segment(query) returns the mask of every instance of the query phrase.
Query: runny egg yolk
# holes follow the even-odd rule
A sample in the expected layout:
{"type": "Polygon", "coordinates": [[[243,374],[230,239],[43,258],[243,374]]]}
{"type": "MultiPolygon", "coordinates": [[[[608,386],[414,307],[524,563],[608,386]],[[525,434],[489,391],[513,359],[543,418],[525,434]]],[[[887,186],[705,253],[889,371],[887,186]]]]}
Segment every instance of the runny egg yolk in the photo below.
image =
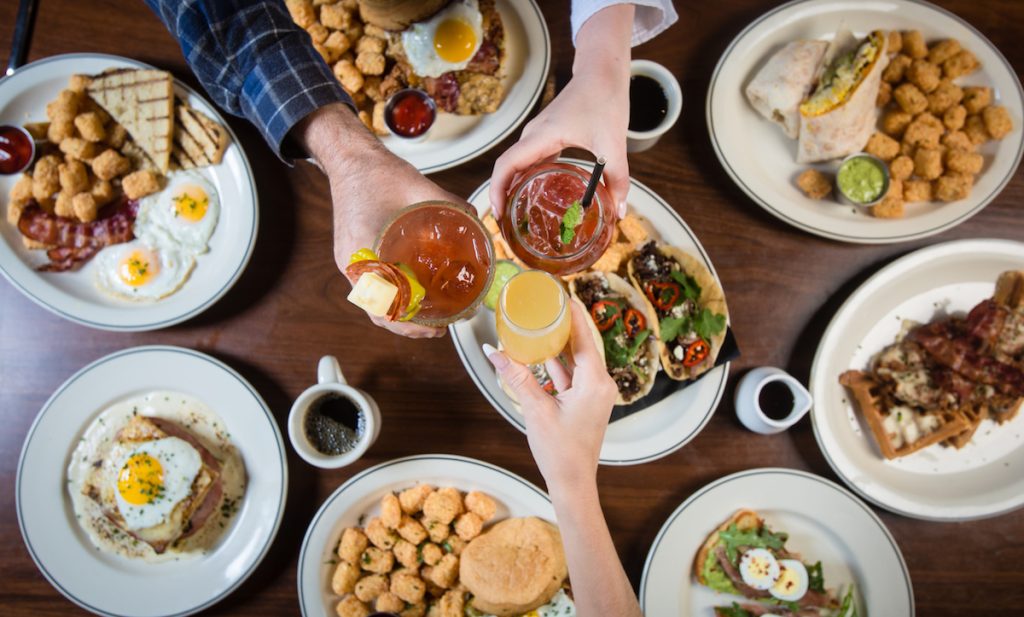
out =
{"type": "Polygon", "coordinates": [[[190,222],[197,222],[201,220],[205,217],[209,203],[209,198],[206,192],[202,187],[195,185],[185,185],[178,188],[172,196],[172,200],[175,210],[175,217],[181,218],[190,222]]]}
{"type": "Polygon", "coordinates": [[[147,251],[134,250],[122,259],[118,267],[118,276],[125,284],[135,288],[147,284],[159,270],[158,262],[152,254],[147,251]]]}
{"type": "Polygon", "coordinates": [[[122,498],[127,502],[133,505],[143,505],[151,503],[159,496],[163,489],[163,468],[157,459],[145,453],[136,453],[131,456],[121,469],[118,478],[118,490],[122,498]]]}
{"type": "Polygon", "coordinates": [[[434,47],[439,57],[448,62],[457,63],[469,60],[476,45],[476,35],[472,27],[461,19],[446,19],[439,24],[434,35],[434,47]]]}

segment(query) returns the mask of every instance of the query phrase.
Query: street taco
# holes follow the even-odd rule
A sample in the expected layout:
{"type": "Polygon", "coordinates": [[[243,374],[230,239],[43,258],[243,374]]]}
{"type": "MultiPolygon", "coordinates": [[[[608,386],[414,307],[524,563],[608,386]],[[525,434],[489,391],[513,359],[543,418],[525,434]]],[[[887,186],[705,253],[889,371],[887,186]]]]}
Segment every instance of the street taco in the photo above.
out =
{"type": "Polygon", "coordinates": [[[728,313],[723,291],[709,269],[694,257],[675,247],[656,244],[652,241],[644,245],[630,257],[628,264],[629,278],[635,287],[644,297],[656,319],[651,326],[658,338],[662,366],[671,379],[683,381],[695,378],[712,369],[726,337],[728,313]]]}
{"type": "Polygon", "coordinates": [[[652,390],[659,367],[659,346],[653,328],[657,320],[650,306],[639,292],[625,280],[615,274],[596,271],[586,273],[571,280],[569,284],[569,292],[583,304],[591,318],[591,324],[602,342],[606,367],[609,374],[615,381],[619,391],[617,405],[628,405],[642,398],[652,390]]]}

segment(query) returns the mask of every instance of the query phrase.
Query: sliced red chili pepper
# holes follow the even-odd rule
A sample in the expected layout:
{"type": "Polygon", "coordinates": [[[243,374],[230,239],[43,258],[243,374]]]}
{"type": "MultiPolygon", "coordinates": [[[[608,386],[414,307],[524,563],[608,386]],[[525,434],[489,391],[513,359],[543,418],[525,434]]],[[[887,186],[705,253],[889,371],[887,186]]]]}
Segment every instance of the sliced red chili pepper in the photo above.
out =
{"type": "Polygon", "coordinates": [[[611,328],[621,316],[621,309],[615,302],[609,301],[597,301],[591,308],[591,315],[599,331],[603,332],[611,328]]]}
{"type": "Polygon", "coordinates": [[[625,331],[626,335],[631,338],[636,336],[640,332],[646,328],[646,321],[642,313],[634,308],[627,309],[623,318],[624,319],[625,331]]]}
{"type": "Polygon", "coordinates": [[[681,294],[681,290],[679,285],[673,282],[653,282],[648,284],[646,294],[657,309],[664,311],[670,311],[676,304],[681,294]]]}
{"type": "Polygon", "coordinates": [[[708,343],[702,339],[698,339],[687,346],[684,353],[683,365],[686,367],[693,367],[698,365],[708,357],[710,351],[710,347],[708,343]]]}

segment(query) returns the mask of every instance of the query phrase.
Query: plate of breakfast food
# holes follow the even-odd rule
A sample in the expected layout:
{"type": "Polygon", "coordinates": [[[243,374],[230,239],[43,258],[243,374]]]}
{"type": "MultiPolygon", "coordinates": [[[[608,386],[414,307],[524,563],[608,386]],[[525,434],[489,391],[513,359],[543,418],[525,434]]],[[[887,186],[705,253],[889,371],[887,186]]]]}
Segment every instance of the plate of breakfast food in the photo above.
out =
{"type": "MultiPolygon", "coordinates": [[[[730,361],[739,353],[729,329],[728,310],[721,282],[699,240],[672,207],[643,184],[631,179],[627,215],[615,224],[609,246],[589,269],[561,277],[571,296],[582,303],[591,317],[592,332],[600,344],[609,373],[620,390],[601,454],[601,464],[618,465],[641,464],[670,454],[695,437],[709,421],[724,392],[730,361]]],[[[491,405],[519,430],[526,432],[522,411],[500,383],[480,346],[485,343],[497,346],[496,314],[488,300],[473,318],[450,325],[453,342],[467,371],[491,405]]],[[[489,210],[488,182],[479,187],[468,200],[476,207],[492,236],[497,263],[492,295],[515,273],[527,267],[508,244],[489,210]]],[[[594,164],[565,158],[562,162],[588,177],[594,164]]],[[[539,380],[550,392],[553,386],[541,367],[535,367],[539,380]]]]}
{"type": "Polygon", "coordinates": [[[277,533],[285,503],[287,473],[284,445],[275,420],[259,394],[235,370],[204,354],[175,346],[135,347],[103,357],[77,372],[55,391],[39,413],[26,438],[18,465],[16,499],[18,520],[28,552],[46,579],[72,602],[96,614],[145,617],[188,615],[208,608],[235,590],[259,565],[277,533]]]}
{"type": "Polygon", "coordinates": [[[169,73],[130,59],[100,54],[71,54],[47,58],[27,65],[0,84],[0,123],[24,128],[34,141],[36,158],[24,173],[0,177],[0,195],[6,216],[0,227],[0,269],[11,283],[39,305],[80,324],[107,330],[134,331],[162,328],[193,317],[212,305],[229,290],[247,265],[257,236],[258,214],[255,186],[248,160],[227,124],[214,108],[169,73]]]}
{"type": "Polygon", "coordinates": [[[303,542],[298,569],[298,590],[303,617],[335,614],[344,617],[383,612],[408,616],[445,615],[572,617],[576,615],[561,538],[548,496],[533,484],[492,464],[453,455],[420,455],[382,463],[351,477],[326,500],[311,522],[303,542]]]}
{"type": "Polygon", "coordinates": [[[818,444],[836,473],[864,498],[902,515],[931,520],[965,520],[997,515],[1024,506],[1024,414],[1020,413],[1024,397],[1024,244],[1007,240],[981,239],[950,242],[922,249],[899,259],[879,271],[856,290],[833,317],[819,345],[811,372],[810,388],[816,403],[811,415],[818,444]]]}
{"type": "Polygon", "coordinates": [[[949,11],[918,0],[877,0],[862,2],[796,0],[763,14],[736,37],[718,63],[707,95],[706,116],[712,143],[725,170],[748,196],[779,219],[811,233],[842,241],[862,243],[898,242],[940,233],[971,217],[995,199],[1015,173],[1024,152],[1024,95],[1017,75],[1002,54],[979,31],[949,11]]]}
{"type": "Polygon", "coordinates": [[[546,23],[536,1],[484,0],[366,0],[331,3],[291,0],[287,3],[294,21],[309,32],[314,44],[353,99],[361,119],[389,149],[425,174],[447,169],[478,156],[501,141],[522,123],[544,90],[550,63],[550,41],[546,23]]]}
{"type": "Polygon", "coordinates": [[[849,491],[819,476],[792,469],[766,468],[743,471],[717,480],[695,492],[669,516],[648,553],[638,594],[644,614],[650,617],[755,617],[771,615],[814,615],[824,617],[852,617],[874,615],[913,617],[914,599],[908,570],[895,540],[876,514],[849,491]]]}

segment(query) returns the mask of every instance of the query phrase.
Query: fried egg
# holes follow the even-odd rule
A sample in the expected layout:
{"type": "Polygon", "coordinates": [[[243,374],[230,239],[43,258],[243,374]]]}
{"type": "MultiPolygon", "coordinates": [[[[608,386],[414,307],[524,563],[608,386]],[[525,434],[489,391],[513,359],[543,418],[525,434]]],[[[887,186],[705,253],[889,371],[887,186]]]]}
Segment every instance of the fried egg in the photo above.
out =
{"type": "Polygon", "coordinates": [[[755,589],[762,590],[770,590],[780,577],[780,567],[778,561],[770,551],[760,548],[754,548],[743,553],[739,565],[739,569],[743,582],[755,589]]]}
{"type": "Polygon", "coordinates": [[[793,602],[800,600],[807,593],[809,585],[809,578],[806,568],[801,561],[789,559],[779,560],[780,573],[779,577],[770,590],[771,595],[779,600],[793,602]]]}
{"type": "MultiPolygon", "coordinates": [[[[569,596],[565,589],[560,589],[551,599],[549,602],[542,606],[522,614],[516,617],[576,617],[577,613],[573,599],[569,596]]],[[[492,615],[484,615],[481,617],[495,617],[492,615]]]]}
{"type": "Polygon", "coordinates": [[[200,173],[186,171],[175,174],[169,178],[167,190],[145,197],[140,202],[134,229],[136,237],[144,239],[152,245],[170,246],[176,244],[185,252],[199,254],[207,251],[209,241],[218,222],[220,206],[217,191],[200,173]]]}
{"type": "Polygon", "coordinates": [[[192,485],[202,466],[200,453],[186,441],[175,436],[134,444],[129,448],[117,448],[115,466],[117,470],[115,496],[118,509],[129,529],[135,530],[153,527],[167,521],[175,507],[190,494],[192,485]]]}
{"type": "Polygon", "coordinates": [[[409,63],[416,74],[422,77],[437,77],[446,72],[465,69],[480,47],[483,39],[482,16],[479,9],[477,0],[455,0],[445,8],[426,21],[414,23],[402,33],[402,44],[409,63]]]}
{"type": "Polygon", "coordinates": [[[187,279],[195,263],[194,257],[172,246],[153,246],[142,240],[134,240],[130,242],[107,247],[95,257],[96,269],[96,285],[102,292],[120,298],[139,301],[163,298],[177,291],[187,279]]]}

